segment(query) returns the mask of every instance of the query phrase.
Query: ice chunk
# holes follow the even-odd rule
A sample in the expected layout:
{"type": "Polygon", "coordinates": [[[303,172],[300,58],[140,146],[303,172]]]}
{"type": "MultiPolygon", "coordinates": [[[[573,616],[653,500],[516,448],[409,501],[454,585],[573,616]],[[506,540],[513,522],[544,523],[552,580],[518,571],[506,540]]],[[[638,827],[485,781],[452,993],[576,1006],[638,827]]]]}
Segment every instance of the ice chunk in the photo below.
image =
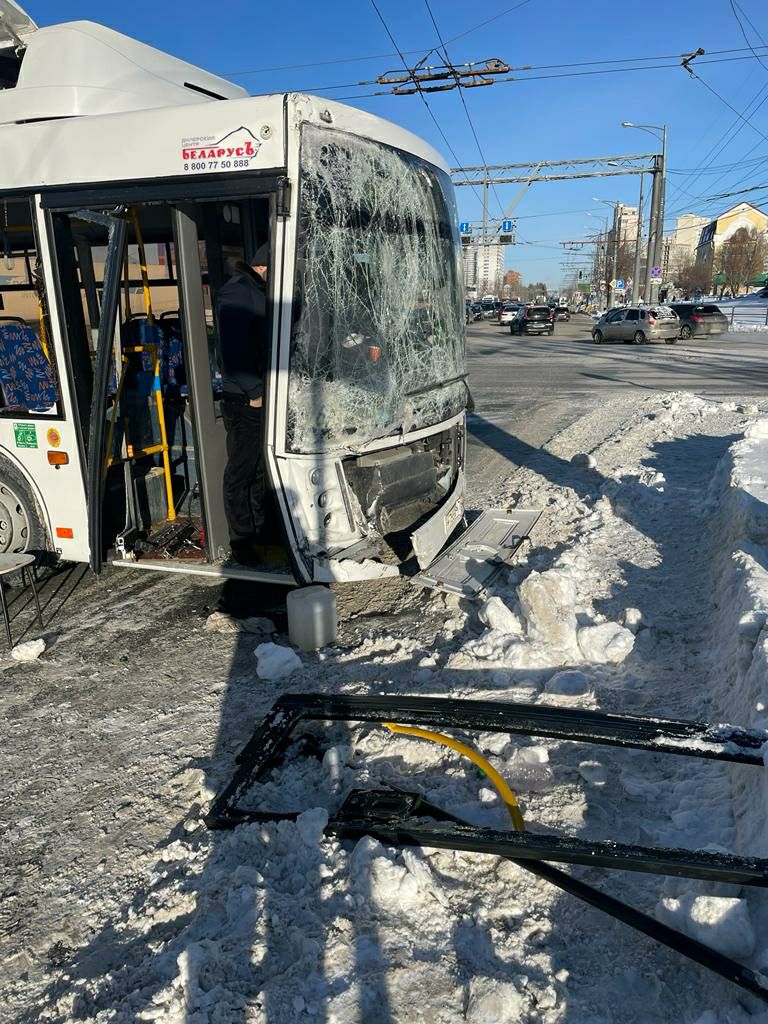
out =
{"type": "Polygon", "coordinates": [[[562,571],[550,570],[544,573],[532,572],[520,586],[519,595],[521,607],[528,624],[528,632],[531,637],[561,649],[567,650],[576,648],[576,617],[575,612],[576,590],[574,581],[562,571]]]}
{"type": "Polygon", "coordinates": [[[297,817],[296,824],[300,836],[305,845],[314,847],[318,845],[322,839],[324,830],[328,822],[328,813],[326,809],[318,807],[303,812],[297,817]]]}
{"type": "Polygon", "coordinates": [[[565,670],[557,673],[548,680],[544,688],[547,693],[571,696],[581,696],[590,692],[590,684],[586,675],[578,670],[565,670]]]}
{"type": "Polygon", "coordinates": [[[634,635],[637,633],[643,624],[643,614],[638,608],[629,607],[623,610],[621,617],[621,624],[631,631],[634,635]]]}
{"type": "Polygon", "coordinates": [[[19,662],[31,662],[37,660],[44,652],[46,648],[46,643],[43,638],[39,638],[21,643],[12,648],[11,657],[19,662]]]}
{"type": "Polygon", "coordinates": [[[500,597],[495,596],[490,598],[484,603],[479,612],[480,619],[492,630],[507,634],[522,634],[523,626],[518,616],[507,607],[500,597]]]}
{"type": "Polygon", "coordinates": [[[635,638],[631,630],[612,622],[607,622],[599,625],[585,627],[579,630],[578,635],[579,646],[585,659],[594,663],[612,663],[616,664],[622,662],[633,649],[635,638]]]}
{"type": "Polygon", "coordinates": [[[746,900],[736,898],[702,895],[687,893],[678,898],[663,897],[657,907],[657,917],[664,922],[683,931],[692,938],[713,948],[724,955],[742,960],[750,956],[754,950],[756,939],[746,900]]]}
{"type": "Polygon", "coordinates": [[[604,765],[594,760],[587,760],[579,763],[579,772],[586,782],[591,785],[599,788],[605,786],[608,776],[608,772],[604,765]]]}
{"type": "Polygon", "coordinates": [[[276,680],[288,677],[295,671],[302,669],[302,662],[296,653],[292,649],[269,642],[261,644],[256,647],[255,654],[257,661],[257,675],[263,680],[276,680]]]}
{"type": "Polygon", "coordinates": [[[518,748],[504,768],[504,774],[512,788],[528,792],[537,792],[545,790],[551,786],[554,780],[553,773],[548,763],[548,753],[544,747],[518,748]]]}
{"type": "Polygon", "coordinates": [[[570,461],[573,466],[588,468],[592,469],[596,467],[596,462],[592,455],[585,453],[577,453],[572,456],[570,461]]]}

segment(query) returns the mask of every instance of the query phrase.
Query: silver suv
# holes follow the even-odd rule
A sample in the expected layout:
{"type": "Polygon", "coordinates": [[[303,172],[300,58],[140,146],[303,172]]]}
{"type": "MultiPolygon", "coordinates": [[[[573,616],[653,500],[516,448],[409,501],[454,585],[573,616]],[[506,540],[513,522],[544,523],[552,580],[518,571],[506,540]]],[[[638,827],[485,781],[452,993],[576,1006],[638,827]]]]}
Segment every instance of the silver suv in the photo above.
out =
{"type": "Polygon", "coordinates": [[[676,313],[668,306],[661,305],[652,307],[634,306],[623,307],[610,310],[596,323],[592,331],[592,339],[595,344],[600,344],[605,340],[618,340],[628,343],[640,344],[663,339],[668,344],[674,344],[680,336],[680,321],[676,313]]]}

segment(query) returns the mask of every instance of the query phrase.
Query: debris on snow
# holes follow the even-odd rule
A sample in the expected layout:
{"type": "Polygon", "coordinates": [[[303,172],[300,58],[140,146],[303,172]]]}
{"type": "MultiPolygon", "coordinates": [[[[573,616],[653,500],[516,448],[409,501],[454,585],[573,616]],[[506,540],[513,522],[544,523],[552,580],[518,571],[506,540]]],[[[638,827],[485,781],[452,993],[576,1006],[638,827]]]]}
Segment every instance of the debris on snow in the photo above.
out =
{"type": "Polygon", "coordinates": [[[46,641],[42,638],[29,640],[16,645],[11,649],[11,657],[18,662],[31,662],[35,661],[43,654],[46,649],[46,641]]]}
{"type": "Polygon", "coordinates": [[[578,632],[578,641],[579,647],[585,659],[590,662],[603,664],[608,663],[617,664],[623,661],[633,649],[635,638],[633,632],[617,623],[611,622],[606,622],[598,625],[583,627],[578,632]]]}
{"type": "Polygon", "coordinates": [[[596,466],[596,462],[593,456],[587,453],[576,453],[571,457],[570,461],[573,466],[594,469],[596,466]]]}
{"type": "Polygon", "coordinates": [[[253,617],[237,618],[222,610],[215,610],[208,615],[205,624],[205,630],[227,634],[235,634],[243,632],[257,634],[272,635],[277,631],[273,621],[264,617],[253,617]]]}
{"type": "Polygon", "coordinates": [[[254,653],[257,659],[257,674],[261,679],[273,681],[288,677],[295,671],[301,670],[303,666],[301,661],[296,652],[289,648],[269,642],[257,646],[254,653]]]}

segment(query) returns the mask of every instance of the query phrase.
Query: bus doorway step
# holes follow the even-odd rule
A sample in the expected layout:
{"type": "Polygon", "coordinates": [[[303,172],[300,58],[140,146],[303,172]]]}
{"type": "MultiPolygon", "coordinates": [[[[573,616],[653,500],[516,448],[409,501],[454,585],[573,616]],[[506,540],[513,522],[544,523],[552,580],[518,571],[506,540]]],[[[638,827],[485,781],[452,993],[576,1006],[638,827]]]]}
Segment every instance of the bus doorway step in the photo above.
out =
{"type": "Polygon", "coordinates": [[[202,557],[202,548],[199,542],[200,538],[200,529],[191,519],[167,524],[155,533],[142,540],[137,540],[134,547],[137,557],[149,558],[194,557],[202,557]]]}

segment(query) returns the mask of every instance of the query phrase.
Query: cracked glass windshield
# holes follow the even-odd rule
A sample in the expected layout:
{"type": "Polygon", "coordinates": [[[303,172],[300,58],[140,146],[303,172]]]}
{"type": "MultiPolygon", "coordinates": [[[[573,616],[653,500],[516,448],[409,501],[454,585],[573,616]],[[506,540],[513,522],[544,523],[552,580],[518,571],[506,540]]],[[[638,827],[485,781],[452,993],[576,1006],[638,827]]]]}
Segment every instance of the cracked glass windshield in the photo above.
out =
{"type": "Polygon", "coordinates": [[[461,412],[466,403],[463,303],[460,281],[460,250],[449,178],[439,170],[410,155],[343,133],[306,126],[302,133],[299,243],[290,372],[288,445],[299,452],[358,447],[375,438],[430,426],[461,412]]]}

